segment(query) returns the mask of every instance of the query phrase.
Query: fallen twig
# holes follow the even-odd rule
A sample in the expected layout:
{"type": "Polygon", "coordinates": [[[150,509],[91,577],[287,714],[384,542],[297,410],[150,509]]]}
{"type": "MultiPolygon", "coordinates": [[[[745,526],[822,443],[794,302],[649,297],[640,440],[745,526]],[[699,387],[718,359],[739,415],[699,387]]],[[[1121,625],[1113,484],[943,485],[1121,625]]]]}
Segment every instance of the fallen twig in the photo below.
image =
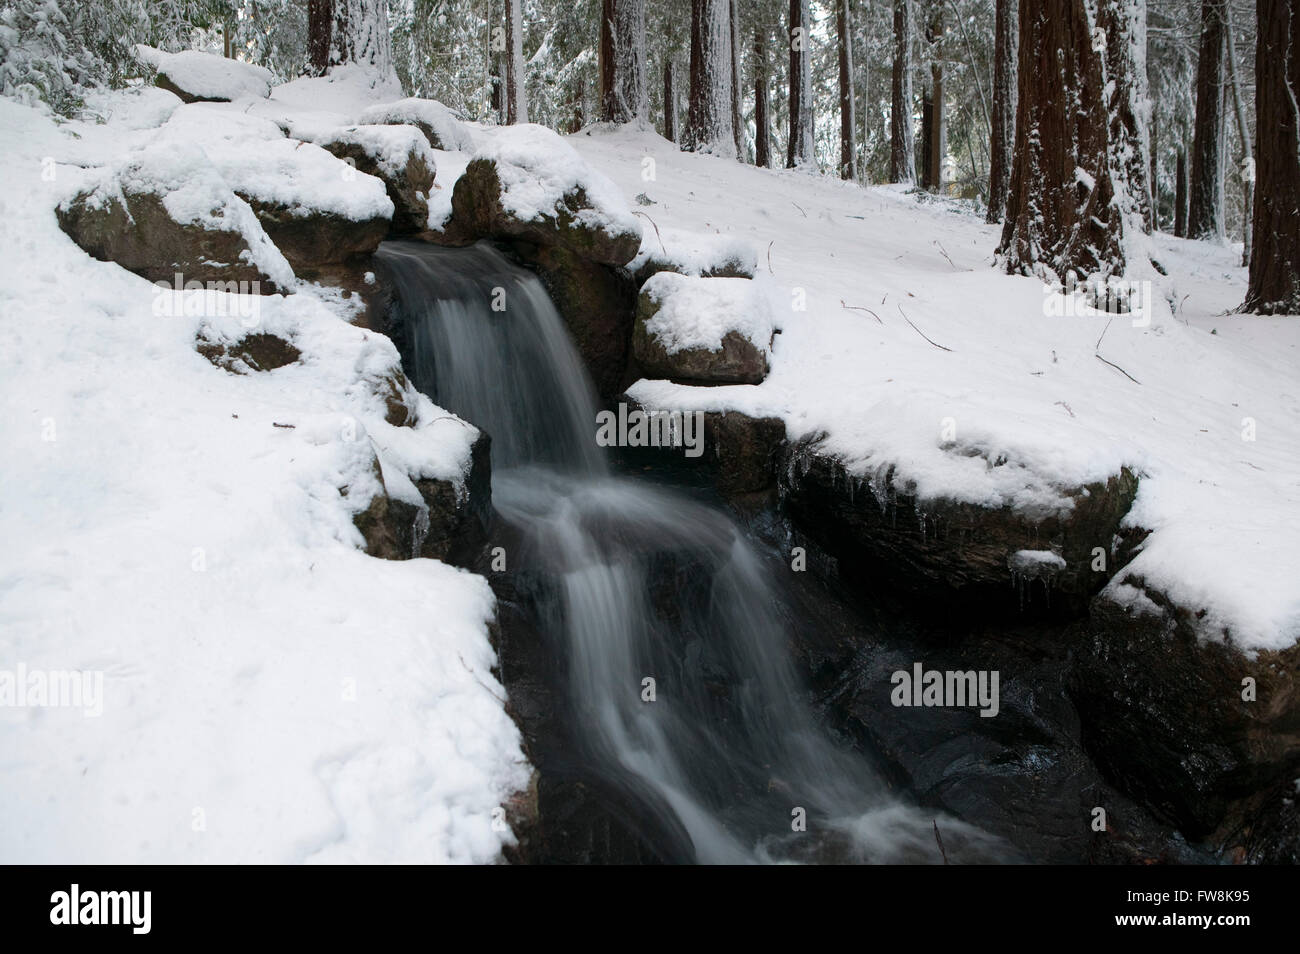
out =
{"type": "Polygon", "coordinates": [[[667,253],[666,248],[664,245],[658,226],[648,214],[633,209],[634,214],[645,218],[650,221],[655,230],[656,236],[661,247],[661,250],[666,257],[667,253]]]}
{"type": "Polygon", "coordinates": [[[932,820],[934,828],[935,839],[940,851],[945,865],[948,865],[949,863],[942,841],[940,833],[937,824],[937,820],[932,820]]]}
{"type": "Polygon", "coordinates": [[[1075,418],[1075,414],[1067,403],[1062,401],[1058,401],[1054,403],[1057,406],[1062,406],[1067,412],[1071,418],[1075,418]]]}
{"type": "Polygon", "coordinates": [[[804,217],[807,218],[807,214],[796,202],[795,204],[792,200],[791,204],[795,206],[795,208],[799,210],[804,217]]]}
{"type": "Polygon", "coordinates": [[[774,240],[771,240],[767,249],[767,260],[769,268],[769,273],[774,274],[771,258],[771,251],[774,244],[774,240]]]}
{"type": "Polygon", "coordinates": [[[895,304],[904,319],[910,326],[928,342],[937,348],[951,353],[955,353],[952,349],[937,343],[922,332],[903,312],[900,305],[895,304]]]}
{"type": "Polygon", "coordinates": [[[943,256],[955,270],[960,271],[961,270],[950,257],[942,245],[937,239],[933,242],[940,250],[943,256]]]}
{"type": "Polygon", "coordinates": [[[1106,359],[1099,354],[1096,354],[1095,357],[1104,363],[1119,371],[1136,384],[1140,384],[1142,383],[1135,378],[1121,367],[1106,359]]]}
{"type": "Polygon", "coordinates": [[[846,309],[863,311],[871,315],[879,324],[883,325],[882,319],[873,311],[871,309],[860,306],[850,306],[841,299],[840,302],[841,306],[846,309]]]}
{"type": "Polygon", "coordinates": [[[294,429],[297,425],[276,422],[272,422],[273,427],[287,429],[294,429]]]}

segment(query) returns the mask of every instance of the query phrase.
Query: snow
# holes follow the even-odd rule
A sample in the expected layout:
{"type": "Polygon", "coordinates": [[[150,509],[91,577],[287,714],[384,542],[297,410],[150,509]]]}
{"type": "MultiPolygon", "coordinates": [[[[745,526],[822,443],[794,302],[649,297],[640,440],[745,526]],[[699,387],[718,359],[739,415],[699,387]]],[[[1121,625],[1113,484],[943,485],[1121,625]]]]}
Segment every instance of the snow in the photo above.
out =
{"type": "Polygon", "coordinates": [[[374,105],[362,110],[355,120],[359,124],[400,124],[423,125],[431,128],[444,150],[473,152],[475,141],[471,126],[459,120],[449,108],[434,100],[411,97],[396,102],[374,105]]]}
{"type": "Polygon", "coordinates": [[[494,811],[529,779],[518,732],[505,711],[487,627],[495,602],[485,579],[430,560],[391,562],[365,556],[352,519],[384,480],[393,495],[412,494],[412,476],[463,481],[474,430],[420,396],[414,428],[387,424],[381,388],[399,366],[391,341],[349,323],[353,305],[317,286],[287,286],[292,295],[246,296],[209,292],[194,315],[148,281],[83,254],[57,227],[54,204],[89,181],[122,164],[128,182],[176,184],[178,212],[234,215],[229,191],[202,149],[221,152],[225,125],[185,148],[146,123],[51,123],[35,110],[0,100],[0,206],[10,238],[0,269],[0,536],[10,544],[0,551],[0,669],[79,670],[103,673],[102,716],[64,708],[0,708],[0,861],[13,862],[492,862],[513,836],[494,822],[494,811]],[[281,335],[303,352],[300,361],[274,371],[234,374],[217,368],[195,351],[196,339],[232,341],[253,330],[281,335]]]}
{"type": "Polygon", "coordinates": [[[422,159],[431,172],[436,172],[436,161],[433,149],[420,131],[410,126],[373,124],[369,125],[355,125],[337,129],[323,131],[313,136],[317,142],[336,143],[356,145],[375,160],[385,178],[399,178],[404,175],[408,164],[413,157],[422,159]]]}
{"type": "Polygon", "coordinates": [[[532,123],[498,128],[485,135],[474,158],[494,161],[502,184],[502,204],[504,209],[522,221],[536,221],[546,217],[554,217],[565,196],[580,189],[585,192],[587,207],[575,217],[579,224],[611,234],[641,234],[641,222],[631,211],[628,200],[607,176],[592,169],[566,141],[547,128],[532,123]]]}
{"type": "Polygon", "coordinates": [[[754,246],[748,241],[727,235],[693,232],[660,225],[657,231],[653,228],[643,230],[641,245],[637,255],[627,266],[634,274],[651,262],[686,275],[699,276],[727,268],[751,275],[757,270],[757,260],[754,246]]]}
{"type": "Polygon", "coordinates": [[[651,277],[642,288],[642,294],[660,307],[646,325],[646,330],[670,355],[689,349],[721,350],[724,336],[733,330],[747,339],[761,352],[766,355],[775,329],[768,298],[757,283],[745,278],[703,278],[686,276],[671,272],[660,272],[651,277]]]}
{"type": "Polygon", "coordinates": [[[137,58],[167,76],[176,87],[193,96],[207,100],[235,101],[245,97],[266,98],[269,94],[275,75],[266,68],[217,55],[195,50],[169,53],[142,44],[135,47],[137,58]]]}
{"type": "Polygon", "coordinates": [[[1070,509],[1069,490],[1133,467],[1143,478],[1128,523],[1152,530],[1136,559],[1111,583],[1112,593],[1138,580],[1185,606],[1206,611],[1202,636],[1225,639],[1249,652],[1293,646],[1300,632],[1300,388],[1300,322],[1226,313],[1244,299],[1245,277],[1237,250],[1156,235],[1149,246],[1170,275],[1153,281],[1151,315],[1064,315],[1037,279],[1002,275],[991,264],[999,230],[947,203],[918,200],[897,186],[863,187],[789,170],[762,170],[679,151],[652,133],[594,128],[567,140],[591,166],[611,177],[627,198],[646,192],[659,227],[713,233],[763,249],[758,282],[784,332],[775,339],[770,373],[761,385],[707,388],[641,380],[628,393],[649,408],[731,411],[784,418],[791,440],[825,434],[820,450],[842,457],[851,473],[866,480],[894,465],[896,478],[926,500],[948,499],[1045,515],[1070,509]],[[657,163],[655,182],[640,175],[647,155],[657,163]],[[1142,383],[1138,385],[1095,355],[1100,354],[1142,383]]]}

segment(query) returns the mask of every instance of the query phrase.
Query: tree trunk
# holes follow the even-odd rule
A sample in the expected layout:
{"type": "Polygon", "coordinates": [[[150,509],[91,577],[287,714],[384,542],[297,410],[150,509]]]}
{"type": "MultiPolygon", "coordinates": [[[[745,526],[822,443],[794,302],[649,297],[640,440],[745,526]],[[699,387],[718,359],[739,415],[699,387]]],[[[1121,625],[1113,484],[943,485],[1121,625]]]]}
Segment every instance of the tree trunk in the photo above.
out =
{"type": "Polygon", "coordinates": [[[841,138],[840,177],[847,180],[856,180],[856,119],[853,82],[852,27],[850,15],[850,0],[837,0],[839,95],[841,138]]]}
{"type": "Polygon", "coordinates": [[[913,184],[916,180],[912,116],[911,35],[911,0],[894,0],[894,51],[891,96],[891,122],[890,182],[913,184]]]}
{"type": "Polygon", "coordinates": [[[729,0],[729,16],[731,32],[731,75],[732,83],[731,112],[734,144],[738,161],[745,162],[743,112],[743,92],[741,64],[741,46],[737,0],[729,0]]]}
{"type": "Polygon", "coordinates": [[[1133,219],[1130,224],[1149,235],[1154,225],[1151,179],[1150,144],[1144,116],[1150,108],[1146,64],[1146,3],[1127,0],[1095,0],[1105,37],[1105,59],[1111,99],[1109,106],[1109,145],[1114,185],[1123,189],[1121,203],[1133,219]]]}
{"type": "Polygon", "coordinates": [[[523,52],[522,19],[521,10],[522,0],[505,0],[507,60],[506,65],[506,122],[511,125],[529,122],[528,115],[523,52]]]}
{"type": "Polygon", "coordinates": [[[1202,8],[1202,24],[1196,84],[1196,106],[1191,169],[1189,220],[1189,237],[1196,239],[1217,238],[1224,232],[1222,147],[1224,120],[1225,0],[1204,0],[1202,8]]]}
{"type": "Polygon", "coordinates": [[[1188,191],[1188,172],[1186,158],[1186,150],[1180,146],[1177,151],[1176,157],[1175,214],[1174,233],[1176,237],[1187,238],[1188,191]]]}
{"type": "Polygon", "coordinates": [[[1237,59],[1230,6],[1225,7],[1226,56],[1236,120],[1239,133],[1243,159],[1240,175],[1242,185],[1243,211],[1242,229],[1243,233],[1243,247],[1242,266],[1249,266],[1252,252],[1252,231],[1251,218],[1253,202],[1254,167],[1255,163],[1250,131],[1239,83],[1237,59]]]}
{"type": "Polygon", "coordinates": [[[1020,23],[1016,140],[1005,222],[999,252],[1001,263],[1009,273],[1053,275],[1061,281],[1123,275],[1126,229],[1141,228],[1139,204],[1128,181],[1129,167],[1112,148],[1116,128],[1145,133],[1139,116],[1124,116],[1132,101],[1122,94],[1107,103],[1106,90],[1120,91],[1135,86],[1135,80],[1111,72],[1129,63],[1133,20],[1122,0],[1022,0],[1020,23]]]}
{"type": "Polygon", "coordinates": [[[625,123],[645,120],[648,114],[648,104],[645,63],[645,0],[603,0],[600,40],[601,82],[601,119],[606,122],[625,123]]]}
{"type": "Polygon", "coordinates": [[[1300,0],[1257,0],[1256,107],[1257,158],[1253,226],[1253,251],[1249,272],[1249,284],[1244,310],[1257,313],[1300,315],[1300,176],[1300,30],[1300,0]]]}
{"type": "Polygon", "coordinates": [[[731,70],[729,0],[692,0],[692,25],[689,106],[684,145],[688,150],[726,155],[734,154],[734,139],[731,124],[731,70]]]}
{"type": "Polygon", "coordinates": [[[926,29],[926,38],[930,53],[931,67],[930,81],[923,92],[922,127],[922,156],[921,185],[929,191],[936,192],[941,190],[943,166],[946,150],[943,104],[943,67],[939,47],[944,31],[941,0],[935,0],[926,29]]]}
{"type": "Polygon", "coordinates": [[[790,0],[789,7],[790,36],[789,135],[787,163],[788,167],[815,166],[814,118],[811,85],[809,0],[790,0]]]}
{"type": "Polygon", "coordinates": [[[755,65],[755,162],[758,167],[771,168],[771,158],[768,101],[767,32],[761,24],[755,27],[754,61],[755,65]]]}
{"type": "Polygon", "coordinates": [[[333,0],[308,0],[308,49],[311,74],[317,76],[325,75],[330,65],[330,52],[333,23],[333,0]]]}
{"type": "Polygon", "coordinates": [[[989,198],[986,220],[990,224],[1002,221],[1010,177],[1015,129],[1018,32],[1017,27],[1017,0],[996,0],[994,70],[992,97],[992,119],[989,198]]]}
{"type": "Polygon", "coordinates": [[[674,86],[673,65],[671,59],[665,59],[663,75],[664,129],[664,135],[667,140],[677,142],[676,113],[677,106],[674,86]]]}

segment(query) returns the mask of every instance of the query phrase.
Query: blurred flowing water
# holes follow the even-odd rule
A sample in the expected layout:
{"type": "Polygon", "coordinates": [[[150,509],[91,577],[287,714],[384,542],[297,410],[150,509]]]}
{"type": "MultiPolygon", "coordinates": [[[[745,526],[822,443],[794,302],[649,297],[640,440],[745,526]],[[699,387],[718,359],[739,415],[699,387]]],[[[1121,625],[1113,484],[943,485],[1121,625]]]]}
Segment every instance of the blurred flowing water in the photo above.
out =
{"type": "MultiPolygon", "coordinates": [[[[644,481],[614,476],[596,439],[596,395],[562,320],[536,277],[487,244],[452,250],[411,241],[382,244],[376,257],[393,282],[413,347],[412,382],[438,404],[485,430],[492,438],[493,496],[498,515],[519,531],[525,550],[508,558],[548,581],[537,624],[567,649],[568,688],[580,727],[583,761],[633,796],[637,813],[656,817],[658,830],[685,830],[695,860],[706,863],[788,861],[941,862],[932,815],[895,799],[863,756],[836,744],[816,722],[779,622],[780,587],[740,528],[721,510],[644,481]],[[807,830],[795,830],[802,813],[807,830]]],[[[944,849],[949,860],[996,861],[1002,853],[996,840],[954,819],[943,819],[944,849]]]]}

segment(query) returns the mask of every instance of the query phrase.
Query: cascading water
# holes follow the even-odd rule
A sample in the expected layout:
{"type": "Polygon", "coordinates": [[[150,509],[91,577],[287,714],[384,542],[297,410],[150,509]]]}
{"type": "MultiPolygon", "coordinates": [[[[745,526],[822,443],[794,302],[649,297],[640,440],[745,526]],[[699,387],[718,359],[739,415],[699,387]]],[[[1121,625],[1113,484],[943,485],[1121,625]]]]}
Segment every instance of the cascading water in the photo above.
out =
{"type": "MultiPolygon", "coordinates": [[[[510,556],[553,582],[540,625],[563,636],[572,704],[583,728],[583,756],[595,771],[631,793],[642,813],[658,815],[662,830],[684,830],[696,860],[715,864],[772,860],[940,861],[932,818],[896,801],[861,756],[837,747],[816,725],[779,624],[774,583],[743,534],[723,512],[666,489],[612,476],[597,442],[595,394],[565,328],[538,279],[484,243],[469,249],[445,249],[419,243],[382,244],[376,258],[391,278],[412,342],[414,383],[434,400],[492,435],[493,499],[500,517],[520,531],[526,551],[510,556]],[[665,584],[671,591],[672,612],[663,611],[665,584]]],[[[947,818],[943,837],[949,858],[989,860],[1001,854],[992,838],[947,818]]]]}

